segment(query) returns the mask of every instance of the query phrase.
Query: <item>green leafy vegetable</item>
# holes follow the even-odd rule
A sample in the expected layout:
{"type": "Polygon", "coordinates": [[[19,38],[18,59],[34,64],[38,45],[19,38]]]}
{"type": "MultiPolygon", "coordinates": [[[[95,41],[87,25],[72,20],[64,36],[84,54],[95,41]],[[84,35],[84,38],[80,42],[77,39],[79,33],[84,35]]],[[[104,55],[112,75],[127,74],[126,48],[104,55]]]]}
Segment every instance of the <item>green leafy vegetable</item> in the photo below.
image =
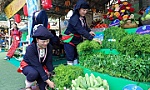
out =
{"type": "Polygon", "coordinates": [[[97,42],[93,40],[92,41],[86,40],[85,41],[81,43],[77,46],[77,50],[80,55],[82,53],[87,54],[91,54],[95,51],[93,50],[97,50],[101,49],[102,46],[97,42]]]}
{"type": "Polygon", "coordinates": [[[117,46],[120,41],[123,37],[127,35],[127,34],[124,29],[123,29],[119,27],[109,27],[111,28],[107,28],[104,32],[104,39],[102,43],[102,48],[107,48],[108,50],[108,48],[112,49],[116,49],[117,46]],[[116,41],[107,41],[110,39],[114,39],[116,41]]]}
{"type": "Polygon", "coordinates": [[[83,76],[84,75],[83,70],[82,68],[76,66],[66,65],[68,66],[62,65],[60,65],[54,69],[55,73],[55,75],[52,79],[52,82],[53,80],[56,86],[56,88],[58,88],[60,90],[64,90],[64,87],[69,88],[71,87],[71,84],[72,80],[73,80],[78,77],[81,76],[83,76]]]}
{"type": "Polygon", "coordinates": [[[134,57],[132,57],[128,55],[109,55],[108,53],[108,55],[101,53],[96,53],[98,54],[94,54],[91,56],[85,57],[83,56],[82,55],[82,59],[83,57],[86,59],[82,60],[84,59],[80,60],[83,61],[79,64],[85,67],[90,69],[90,70],[102,73],[104,73],[108,74],[112,76],[125,78],[135,81],[149,82],[150,80],[150,58],[149,56],[141,57],[137,56],[137,55],[134,57]]]}
{"type": "Polygon", "coordinates": [[[148,55],[149,57],[150,53],[150,38],[149,40],[150,36],[150,35],[146,34],[145,35],[131,34],[132,35],[128,35],[122,38],[122,39],[118,45],[117,49],[120,53],[125,54],[127,54],[133,57],[136,55],[140,56],[144,57],[142,56],[148,55]]]}

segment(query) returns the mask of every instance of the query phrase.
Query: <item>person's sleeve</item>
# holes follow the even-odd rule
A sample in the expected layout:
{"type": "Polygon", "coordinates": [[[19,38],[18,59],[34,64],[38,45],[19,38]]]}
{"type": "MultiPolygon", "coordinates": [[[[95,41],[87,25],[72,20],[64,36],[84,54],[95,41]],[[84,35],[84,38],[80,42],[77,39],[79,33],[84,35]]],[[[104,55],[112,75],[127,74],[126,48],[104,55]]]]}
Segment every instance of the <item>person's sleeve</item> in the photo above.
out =
{"type": "Polygon", "coordinates": [[[81,22],[79,21],[74,27],[75,30],[81,35],[89,40],[92,40],[93,38],[94,37],[90,34],[89,33],[84,27],[83,29],[81,22]]]}
{"type": "Polygon", "coordinates": [[[26,57],[27,56],[30,63],[32,64],[30,65],[34,67],[32,68],[34,68],[38,71],[40,75],[43,80],[44,81],[45,81],[49,78],[48,77],[45,71],[44,70],[42,65],[39,61],[39,59],[37,55],[36,54],[35,49],[34,51],[33,47],[29,46],[26,51],[26,55],[27,53],[26,57]]]}
{"type": "Polygon", "coordinates": [[[52,62],[52,47],[49,43],[49,45],[48,49],[49,47],[48,54],[46,62],[46,66],[49,72],[52,72],[54,69],[52,62]]]}
{"type": "Polygon", "coordinates": [[[88,26],[86,27],[88,32],[92,31],[91,30],[88,26]]]}

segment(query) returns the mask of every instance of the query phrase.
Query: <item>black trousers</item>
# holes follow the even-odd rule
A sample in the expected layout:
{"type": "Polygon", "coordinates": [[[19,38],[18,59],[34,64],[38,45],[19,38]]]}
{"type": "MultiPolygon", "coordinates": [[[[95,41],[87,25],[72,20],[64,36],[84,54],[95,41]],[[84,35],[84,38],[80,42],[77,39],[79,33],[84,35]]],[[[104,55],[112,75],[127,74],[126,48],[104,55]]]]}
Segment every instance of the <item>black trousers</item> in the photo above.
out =
{"type": "Polygon", "coordinates": [[[40,76],[40,75],[34,68],[30,66],[27,66],[23,68],[23,73],[26,77],[26,79],[30,82],[32,82],[37,81],[37,82],[39,86],[40,90],[47,90],[45,88],[47,84],[48,83],[44,82],[40,76]]]}
{"type": "Polygon", "coordinates": [[[71,45],[71,44],[66,43],[64,44],[64,48],[66,55],[67,62],[68,61],[73,61],[78,58],[78,56],[76,46],[71,45]]]}

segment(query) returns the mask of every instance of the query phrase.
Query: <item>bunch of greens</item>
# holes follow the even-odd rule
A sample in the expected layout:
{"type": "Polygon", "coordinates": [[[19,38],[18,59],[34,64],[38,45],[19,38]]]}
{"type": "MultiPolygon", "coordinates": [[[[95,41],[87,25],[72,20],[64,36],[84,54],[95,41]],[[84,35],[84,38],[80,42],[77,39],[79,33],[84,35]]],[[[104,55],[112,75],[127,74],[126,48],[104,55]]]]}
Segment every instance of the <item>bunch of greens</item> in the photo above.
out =
{"type": "Polygon", "coordinates": [[[77,50],[79,54],[91,54],[95,51],[93,50],[99,50],[101,47],[101,45],[97,42],[93,40],[92,41],[86,40],[85,41],[81,43],[77,46],[77,50]]]}
{"type": "Polygon", "coordinates": [[[109,49],[107,48],[112,49],[116,49],[116,48],[118,44],[124,36],[128,35],[127,34],[124,29],[123,29],[119,27],[109,27],[111,28],[107,28],[104,32],[104,39],[102,43],[102,48],[106,48],[109,49]],[[115,41],[112,41],[113,40],[115,41]]]}
{"type": "Polygon", "coordinates": [[[150,57],[144,56],[146,57],[140,57],[136,55],[135,57],[131,57],[128,55],[112,55],[108,54],[108,55],[100,53],[96,53],[98,54],[94,54],[91,56],[87,57],[82,56],[82,58],[84,57],[84,60],[80,60],[82,61],[80,64],[85,67],[97,72],[105,73],[111,75],[111,76],[120,77],[126,78],[134,81],[144,81],[149,82],[150,80],[150,61],[149,63],[150,57]]]}
{"type": "Polygon", "coordinates": [[[91,56],[95,53],[97,53],[97,51],[101,49],[102,45],[97,42],[93,40],[92,41],[86,40],[84,42],[80,43],[77,47],[77,49],[79,56],[80,63],[84,62],[81,60],[87,59],[85,58],[91,56]]]}
{"type": "Polygon", "coordinates": [[[68,66],[62,65],[60,65],[54,69],[55,75],[52,79],[52,80],[55,84],[55,87],[59,89],[60,90],[64,90],[64,87],[68,88],[72,88],[71,87],[72,80],[73,80],[78,77],[81,76],[83,76],[84,75],[83,70],[82,68],[76,66],[66,65],[68,66]]]}
{"type": "Polygon", "coordinates": [[[125,54],[127,54],[133,57],[133,56],[137,55],[142,57],[146,55],[150,55],[150,35],[146,34],[145,35],[131,34],[132,35],[127,35],[124,37],[122,39],[118,45],[117,49],[120,53],[125,54]]]}

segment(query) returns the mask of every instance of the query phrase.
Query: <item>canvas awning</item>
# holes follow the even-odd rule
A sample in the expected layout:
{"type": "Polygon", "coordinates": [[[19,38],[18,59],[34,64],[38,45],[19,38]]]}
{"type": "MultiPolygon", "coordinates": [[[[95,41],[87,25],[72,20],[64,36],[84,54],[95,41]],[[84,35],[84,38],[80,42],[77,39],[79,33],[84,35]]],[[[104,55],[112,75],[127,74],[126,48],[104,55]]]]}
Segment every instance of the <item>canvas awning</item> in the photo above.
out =
{"type": "MultiPolygon", "coordinates": [[[[66,0],[52,0],[52,5],[53,7],[49,10],[47,10],[48,16],[56,18],[54,17],[60,17],[66,15],[69,10],[72,9],[73,9],[74,5],[76,4],[77,0],[70,0],[70,5],[66,6],[65,3],[65,1],[68,1],[66,0]],[[59,10],[56,10],[56,7],[58,9],[59,7],[59,10]]],[[[106,3],[107,5],[110,0],[86,0],[90,5],[91,10],[94,9],[98,10],[96,11],[101,11],[105,9],[106,3]]],[[[0,0],[0,13],[3,13],[5,8],[11,3],[13,2],[11,1],[16,1],[14,0],[0,0]]],[[[17,1],[19,1],[19,0],[15,0],[17,1]]]]}

